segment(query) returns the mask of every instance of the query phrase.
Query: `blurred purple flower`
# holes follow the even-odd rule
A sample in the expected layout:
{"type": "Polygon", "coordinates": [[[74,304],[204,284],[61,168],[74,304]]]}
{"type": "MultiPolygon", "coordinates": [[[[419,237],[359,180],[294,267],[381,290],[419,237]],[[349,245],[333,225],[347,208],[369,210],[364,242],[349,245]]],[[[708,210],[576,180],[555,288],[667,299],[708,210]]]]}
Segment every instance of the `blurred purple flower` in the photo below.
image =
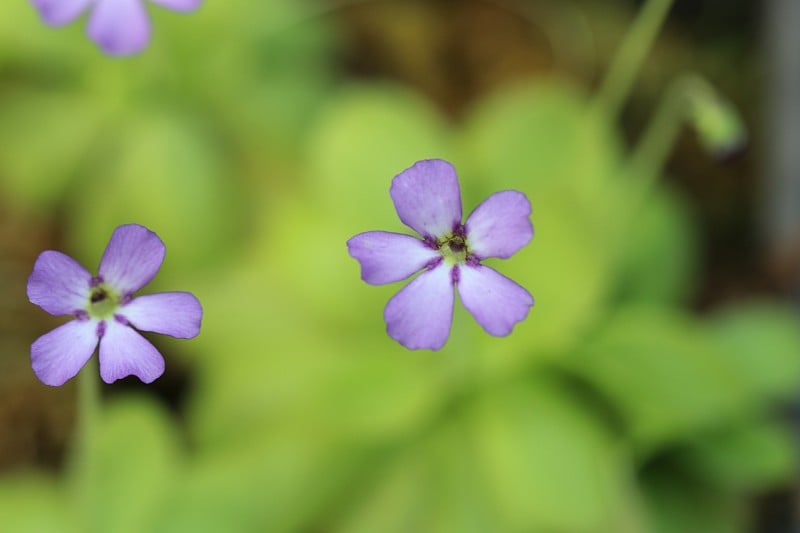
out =
{"type": "MultiPolygon", "coordinates": [[[[121,56],[135,54],[144,49],[149,41],[151,32],[150,23],[143,0],[31,0],[44,22],[52,26],[61,26],[70,23],[87,10],[91,10],[87,28],[88,35],[107,54],[121,56]]],[[[203,0],[148,0],[174,11],[189,12],[198,8],[203,0]]]]}
{"type": "Polygon", "coordinates": [[[534,300],[524,288],[480,262],[488,257],[507,259],[532,239],[533,229],[530,219],[531,205],[524,194],[511,190],[496,192],[477,207],[462,225],[462,209],[457,175],[452,165],[446,161],[433,159],[418,162],[395,177],[392,182],[390,193],[400,220],[421,235],[422,239],[403,234],[379,231],[362,232],[347,241],[349,254],[361,264],[361,279],[374,286],[404,280],[419,270],[424,271],[388,301],[384,313],[388,334],[407,348],[439,350],[448,338],[452,320],[455,286],[464,305],[486,331],[495,336],[508,336],[516,323],[525,319],[534,300]]]}
{"type": "Polygon", "coordinates": [[[28,280],[27,293],[29,300],[52,315],[71,315],[76,318],[38,338],[31,346],[32,368],[37,377],[46,385],[59,386],[76,375],[89,359],[99,342],[100,373],[106,384],[133,374],[143,382],[150,383],[164,372],[164,359],[154,346],[131,327],[181,338],[193,338],[199,333],[203,309],[196,297],[186,292],[168,292],[134,297],[133,293],[143,287],[155,276],[165,256],[165,246],[156,234],[141,225],[129,224],[115,229],[101,259],[97,276],[93,277],[77,262],[63,253],[49,250],[41,253],[28,280]]]}

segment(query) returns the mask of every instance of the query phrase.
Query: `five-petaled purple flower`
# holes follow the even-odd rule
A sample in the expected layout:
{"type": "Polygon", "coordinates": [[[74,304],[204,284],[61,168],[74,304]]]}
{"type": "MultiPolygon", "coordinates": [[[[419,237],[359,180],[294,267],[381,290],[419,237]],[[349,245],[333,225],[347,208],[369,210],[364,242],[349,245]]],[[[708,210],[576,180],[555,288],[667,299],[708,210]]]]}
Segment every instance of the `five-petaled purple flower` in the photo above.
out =
{"type": "Polygon", "coordinates": [[[507,259],[532,239],[533,229],[530,219],[531,207],[525,195],[517,191],[507,190],[493,194],[477,207],[462,225],[462,208],[456,170],[446,161],[434,159],[418,162],[395,177],[392,182],[390,193],[400,220],[421,235],[422,239],[399,233],[372,231],[356,235],[347,242],[350,255],[361,264],[361,278],[369,284],[378,285],[404,280],[419,270],[425,270],[388,301],[384,313],[388,334],[409,349],[439,349],[445,344],[451,327],[455,286],[464,305],[486,331],[495,336],[508,336],[516,323],[525,319],[534,300],[524,288],[480,262],[488,257],[507,259]]]}
{"type": "MultiPolygon", "coordinates": [[[[88,9],[91,9],[87,30],[88,35],[108,55],[132,55],[144,49],[149,41],[151,32],[149,18],[144,4],[145,0],[31,0],[44,22],[52,26],[61,26],[70,23],[88,9]]],[[[198,8],[202,0],[148,0],[175,11],[188,12],[198,8]]]]}
{"type": "Polygon", "coordinates": [[[133,374],[143,382],[150,383],[164,372],[164,359],[154,346],[131,327],[181,338],[193,338],[199,333],[203,309],[196,297],[187,292],[167,292],[133,297],[134,293],[148,283],[158,271],[165,256],[165,246],[156,234],[141,225],[129,224],[115,229],[101,259],[97,276],[93,277],[77,262],[65,254],[50,250],[41,253],[28,280],[27,293],[30,301],[53,315],[71,315],[76,318],[38,338],[31,346],[32,367],[37,377],[46,385],[59,386],[76,375],[92,355],[99,341],[100,374],[107,384],[133,374]]]}

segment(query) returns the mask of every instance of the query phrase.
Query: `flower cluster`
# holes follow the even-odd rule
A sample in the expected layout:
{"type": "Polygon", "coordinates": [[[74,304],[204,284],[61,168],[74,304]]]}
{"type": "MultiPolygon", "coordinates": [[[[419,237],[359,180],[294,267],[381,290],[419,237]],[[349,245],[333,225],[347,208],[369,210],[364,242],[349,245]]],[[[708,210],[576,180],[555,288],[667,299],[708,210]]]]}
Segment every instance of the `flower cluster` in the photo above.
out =
{"type": "MultiPolygon", "coordinates": [[[[144,4],[145,0],[31,0],[44,22],[52,26],[61,26],[70,23],[87,10],[91,10],[87,28],[88,35],[108,55],[129,55],[137,53],[144,49],[149,42],[151,31],[149,18],[144,4]]],[[[202,0],[148,0],[174,11],[189,12],[198,8],[202,0]]]]}
{"type": "Polygon", "coordinates": [[[530,241],[534,233],[530,220],[531,206],[525,195],[517,191],[507,190],[493,194],[477,207],[462,225],[462,208],[458,180],[454,167],[446,161],[434,159],[418,162],[395,177],[392,182],[390,193],[400,220],[419,234],[421,238],[392,232],[370,231],[356,235],[347,242],[350,255],[360,263],[362,280],[370,284],[379,285],[404,280],[422,269],[420,274],[388,302],[383,312],[388,334],[407,348],[436,350],[442,347],[448,338],[452,320],[455,286],[463,304],[485,330],[495,336],[508,336],[516,323],[524,319],[533,303],[533,297],[522,287],[480,262],[487,258],[508,258],[530,241]]]}
{"type": "Polygon", "coordinates": [[[192,338],[199,334],[203,309],[195,296],[186,292],[172,292],[133,296],[156,275],[165,256],[165,246],[156,234],[137,224],[119,226],[113,233],[99,264],[98,275],[94,277],[72,258],[60,252],[49,250],[41,253],[28,280],[27,293],[30,301],[53,315],[72,315],[74,319],[42,336],[31,345],[31,356],[34,373],[45,384],[58,387],[76,375],[93,354],[99,343],[100,376],[107,384],[132,374],[148,384],[164,373],[164,359],[151,343],[133,329],[160,333],[179,338],[192,338]]]}

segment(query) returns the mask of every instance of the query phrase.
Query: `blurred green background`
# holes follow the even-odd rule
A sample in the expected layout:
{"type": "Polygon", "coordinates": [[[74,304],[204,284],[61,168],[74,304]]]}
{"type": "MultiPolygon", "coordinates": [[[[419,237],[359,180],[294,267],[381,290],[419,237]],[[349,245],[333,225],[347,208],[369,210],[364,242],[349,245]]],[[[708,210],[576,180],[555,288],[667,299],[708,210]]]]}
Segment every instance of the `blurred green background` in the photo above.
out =
{"type": "Polygon", "coordinates": [[[197,532],[308,531],[705,532],[791,531],[799,447],[790,417],[800,381],[800,320],[789,304],[784,282],[758,253],[755,203],[759,188],[761,60],[755,47],[756,2],[676,2],[620,115],[602,97],[603,78],[641,5],[628,1],[385,1],[211,0],[186,17],[149,5],[155,32],[149,48],[134,59],[105,58],[84,35],[83,21],[60,29],[45,28],[28,2],[5,2],[0,11],[0,496],[3,531],[197,532]],[[537,305],[508,338],[490,337],[459,307],[448,343],[440,352],[407,352],[385,334],[381,310],[401,285],[367,287],[344,245],[349,236],[371,229],[403,231],[388,194],[390,179],[418,159],[450,159],[459,171],[466,213],[493,191],[514,187],[531,198],[536,236],[530,245],[497,268],[533,293],[537,305]],[[187,290],[196,293],[206,310],[201,335],[190,342],[148,335],[168,360],[166,374],[149,387],[131,378],[103,388],[103,412],[86,461],[76,461],[77,385],[49,388],[36,381],[29,364],[29,343],[61,322],[26,301],[25,284],[35,258],[44,249],[60,249],[93,270],[114,227],[131,221],[152,228],[167,244],[166,262],[146,291],[187,290]],[[737,107],[751,142],[745,152],[739,148],[737,107]]]}

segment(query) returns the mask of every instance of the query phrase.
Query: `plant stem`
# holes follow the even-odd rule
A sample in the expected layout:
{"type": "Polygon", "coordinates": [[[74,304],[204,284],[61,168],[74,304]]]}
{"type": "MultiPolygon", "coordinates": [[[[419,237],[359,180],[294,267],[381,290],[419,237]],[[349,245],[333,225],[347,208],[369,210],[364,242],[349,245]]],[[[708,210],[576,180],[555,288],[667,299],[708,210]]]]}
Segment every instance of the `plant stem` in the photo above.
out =
{"type": "Polygon", "coordinates": [[[672,5],[674,0],[648,0],[637,16],[623,41],[621,46],[607,72],[596,98],[596,104],[609,119],[613,121],[619,114],[623,104],[629,95],[634,81],[647,54],[672,5]]]}
{"type": "Polygon", "coordinates": [[[92,471],[94,467],[93,457],[96,438],[98,419],[100,415],[100,389],[97,357],[91,357],[78,376],[79,385],[78,416],[78,435],[76,441],[77,448],[74,457],[79,475],[79,503],[83,518],[83,522],[88,528],[93,522],[92,502],[95,500],[92,491],[92,471]]]}
{"type": "MultiPolygon", "coordinates": [[[[96,358],[92,356],[81,371],[79,377],[79,446],[81,455],[88,454],[88,444],[92,441],[96,428],[96,423],[99,411],[100,393],[96,358]]],[[[87,457],[81,457],[82,461],[87,457]]]]}

